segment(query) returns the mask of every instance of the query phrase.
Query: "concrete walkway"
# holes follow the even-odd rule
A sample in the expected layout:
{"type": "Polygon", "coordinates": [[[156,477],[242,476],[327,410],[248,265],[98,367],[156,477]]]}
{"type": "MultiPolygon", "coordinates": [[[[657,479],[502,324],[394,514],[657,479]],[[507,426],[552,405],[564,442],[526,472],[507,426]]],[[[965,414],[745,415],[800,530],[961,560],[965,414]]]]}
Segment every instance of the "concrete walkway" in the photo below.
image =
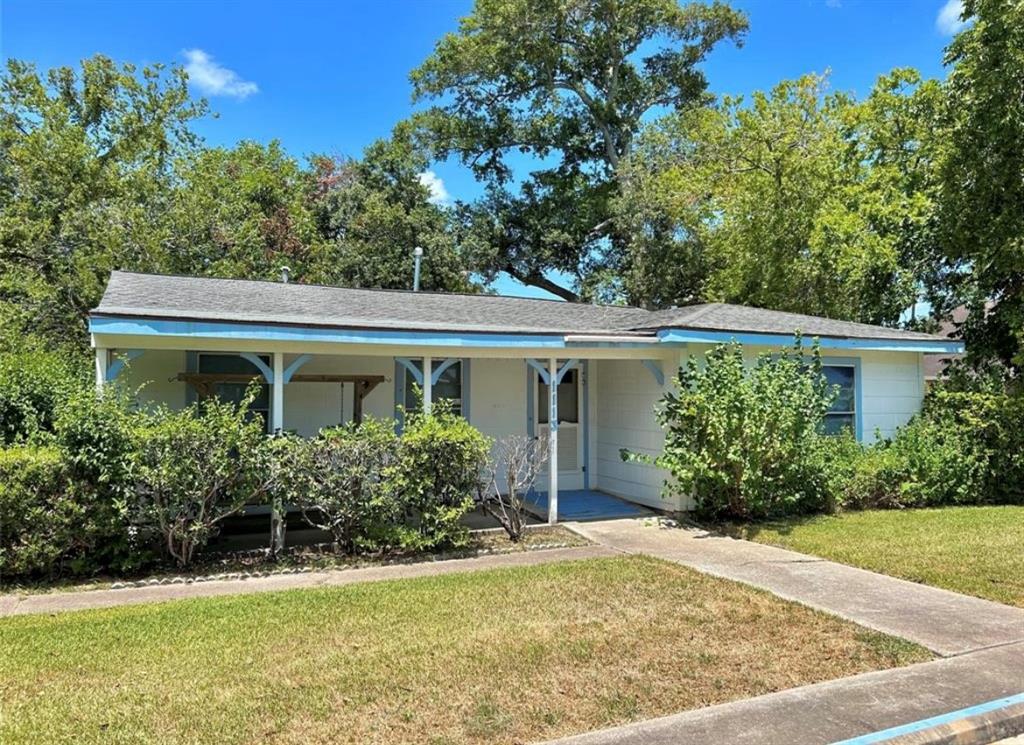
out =
{"type": "Polygon", "coordinates": [[[734,744],[791,745],[830,743],[909,723],[1024,692],[1024,609],[1014,608],[861,570],[788,551],[653,520],[591,522],[571,527],[601,544],[628,553],[643,553],[682,564],[701,571],[761,588],[780,596],[840,616],[867,627],[915,641],[946,659],[812,685],[560,740],[557,745],[674,745],[726,743],[734,744]]]}
{"type": "Polygon", "coordinates": [[[1024,641],[1024,610],[870,572],[770,546],[729,538],[691,527],[676,527],[664,520],[621,520],[574,524],[572,528],[600,544],[624,552],[646,554],[676,562],[713,575],[749,584],[788,599],[837,615],[867,627],[916,642],[942,656],[949,657],[996,646],[1024,641]]]}
{"type": "Polygon", "coordinates": [[[280,574],[256,578],[183,584],[158,585],[136,588],[93,590],[40,594],[12,594],[0,596],[0,617],[17,615],[50,613],[175,600],[305,588],[339,586],[357,583],[468,572],[486,569],[528,566],[554,562],[620,555],[617,551],[598,545],[558,549],[538,550],[441,561],[412,563],[354,569],[341,569],[292,574],[280,574]]]}

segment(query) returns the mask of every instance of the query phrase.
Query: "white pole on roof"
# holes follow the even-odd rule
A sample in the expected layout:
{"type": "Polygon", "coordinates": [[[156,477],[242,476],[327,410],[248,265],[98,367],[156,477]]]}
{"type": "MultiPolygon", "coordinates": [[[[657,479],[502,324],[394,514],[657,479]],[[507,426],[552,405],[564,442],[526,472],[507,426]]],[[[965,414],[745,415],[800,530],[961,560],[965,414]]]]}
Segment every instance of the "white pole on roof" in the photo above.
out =
{"type": "Polygon", "coordinates": [[[424,252],[422,247],[416,246],[413,251],[414,259],[414,272],[413,291],[419,291],[420,287],[420,275],[421,259],[424,252]]]}

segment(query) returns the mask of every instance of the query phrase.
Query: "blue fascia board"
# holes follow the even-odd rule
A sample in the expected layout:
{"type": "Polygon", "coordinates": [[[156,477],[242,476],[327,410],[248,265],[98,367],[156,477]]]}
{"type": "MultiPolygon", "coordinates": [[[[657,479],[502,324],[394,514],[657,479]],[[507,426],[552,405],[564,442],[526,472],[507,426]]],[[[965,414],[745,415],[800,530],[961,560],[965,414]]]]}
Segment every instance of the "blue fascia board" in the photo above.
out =
{"type": "MultiPolygon", "coordinates": [[[[339,328],[142,318],[110,316],[91,316],[89,324],[90,333],[129,336],[169,336],[190,339],[205,339],[386,345],[402,345],[477,348],[579,348],[583,347],[650,348],[653,344],[630,342],[567,342],[561,334],[531,334],[436,332],[404,330],[346,329],[339,328]]],[[[821,348],[874,351],[895,351],[952,354],[962,353],[964,349],[962,342],[952,341],[861,339],[814,337],[819,340],[821,348]]],[[[774,346],[792,344],[793,336],[785,334],[742,333],[678,329],[665,329],[656,333],[660,344],[708,343],[715,344],[732,340],[745,344],[774,346]]]]}
{"type": "Polygon", "coordinates": [[[208,339],[332,343],[484,348],[565,348],[565,341],[561,335],[548,335],[399,331],[295,326],[279,325],[133,318],[104,316],[92,316],[89,322],[90,333],[133,336],[169,336],[193,339],[208,339]]]}
{"type": "MultiPolygon", "coordinates": [[[[958,354],[964,351],[964,344],[959,341],[878,339],[862,339],[806,336],[807,341],[817,341],[822,349],[838,349],[872,351],[958,354]]],[[[667,329],[658,332],[658,339],[664,343],[698,343],[717,344],[732,341],[747,345],[782,346],[793,344],[794,335],[679,329],[667,329]]]]}

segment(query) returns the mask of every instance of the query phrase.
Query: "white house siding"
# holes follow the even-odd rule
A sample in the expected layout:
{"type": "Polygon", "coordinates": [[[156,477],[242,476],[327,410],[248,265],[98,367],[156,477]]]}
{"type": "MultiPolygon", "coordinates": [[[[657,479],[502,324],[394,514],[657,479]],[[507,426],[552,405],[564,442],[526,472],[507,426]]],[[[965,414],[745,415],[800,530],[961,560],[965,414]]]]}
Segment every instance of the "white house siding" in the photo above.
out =
{"type": "Polygon", "coordinates": [[[624,449],[653,456],[660,454],[664,443],[664,433],[654,418],[654,409],[665,391],[639,360],[601,360],[590,364],[597,368],[596,385],[597,402],[596,461],[597,482],[602,491],[660,509],[675,510],[685,508],[684,500],[677,496],[666,499],[663,494],[663,485],[668,473],[649,464],[623,462],[619,451],[624,449]]]}
{"type": "MultiPolygon", "coordinates": [[[[284,398],[284,425],[286,430],[292,430],[305,437],[315,436],[321,428],[351,421],[353,389],[352,383],[343,385],[336,383],[291,383],[285,385],[284,398]]],[[[394,358],[378,356],[314,355],[312,359],[300,368],[295,374],[378,375],[387,378],[373,389],[363,401],[363,415],[378,418],[394,418],[394,358]]],[[[285,355],[285,367],[295,359],[295,355],[285,355]]]]}
{"type": "Polygon", "coordinates": [[[860,356],[863,379],[863,432],[865,441],[870,442],[875,439],[876,431],[884,438],[891,437],[897,428],[905,423],[920,410],[925,392],[922,357],[920,353],[898,353],[864,352],[848,356],[860,356]]]}
{"type": "Polygon", "coordinates": [[[521,360],[509,359],[472,359],[470,363],[469,420],[478,429],[487,436],[495,439],[509,435],[525,435],[527,431],[527,420],[526,365],[521,360]]]}
{"type": "MultiPolygon", "coordinates": [[[[173,380],[179,372],[186,372],[186,353],[182,351],[158,350],[148,350],[128,364],[118,378],[118,383],[124,383],[128,390],[134,391],[141,388],[137,397],[141,404],[164,404],[175,410],[180,410],[187,405],[187,383],[173,380]]],[[[112,356],[112,362],[117,356],[116,351],[112,356]]]]}

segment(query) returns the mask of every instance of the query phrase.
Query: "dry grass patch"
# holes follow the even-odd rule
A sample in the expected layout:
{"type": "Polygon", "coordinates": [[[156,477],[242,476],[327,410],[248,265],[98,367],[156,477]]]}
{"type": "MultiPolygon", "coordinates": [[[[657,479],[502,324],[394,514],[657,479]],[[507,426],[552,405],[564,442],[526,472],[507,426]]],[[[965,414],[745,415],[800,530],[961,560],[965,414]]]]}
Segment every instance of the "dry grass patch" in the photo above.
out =
{"type": "Polygon", "coordinates": [[[268,740],[283,743],[511,743],[554,737],[929,658],[927,651],[752,589],[653,559],[632,556],[324,589],[206,599],[41,617],[8,618],[0,624],[0,742],[159,742],[236,743],[268,740]]]}

